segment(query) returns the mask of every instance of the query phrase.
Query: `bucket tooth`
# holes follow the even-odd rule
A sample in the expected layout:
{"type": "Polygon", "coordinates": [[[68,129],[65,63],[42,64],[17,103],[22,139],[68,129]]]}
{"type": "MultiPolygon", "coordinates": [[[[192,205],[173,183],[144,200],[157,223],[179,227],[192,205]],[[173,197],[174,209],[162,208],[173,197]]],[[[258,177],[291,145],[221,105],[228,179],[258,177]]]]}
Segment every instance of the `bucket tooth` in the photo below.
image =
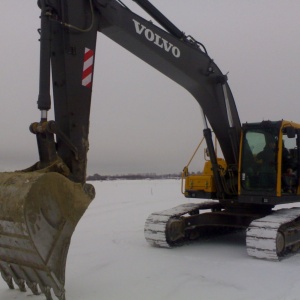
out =
{"type": "Polygon", "coordinates": [[[0,266],[1,275],[4,280],[7,284],[10,289],[14,289],[14,285],[13,281],[12,276],[8,274],[5,270],[5,269],[2,268],[1,263],[0,266]]]}
{"type": "Polygon", "coordinates": [[[28,273],[25,268],[21,268],[22,272],[23,272],[26,284],[30,290],[31,290],[34,295],[39,295],[40,293],[38,289],[38,287],[37,283],[32,281],[31,277],[28,273]]]}
{"type": "Polygon", "coordinates": [[[51,288],[47,286],[40,286],[41,290],[44,294],[45,295],[47,300],[53,300],[51,293],[51,288]]]}
{"type": "Polygon", "coordinates": [[[31,282],[26,281],[26,284],[30,290],[31,290],[34,295],[40,295],[40,292],[39,292],[37,283],[31,282]]]}
{"type": "Polygon", "coordinates": [[[20,273],[17,271],[15,269],[12,265],[9,265],[9,267],[11,271],[12,277],[14,281],[17,285],[19,288],[21,292],[26,292],[25,280],[20,277],[20,273]]]}
{"type": "Polygon", "coordinates": [[[39,171],[33,172],[12,172],[0,173],[0,270],[3,278],[10,288],[14,288],[13,280],[22,291],[26,291],[25,284],[30,288],[33,294],[39,294],[39,290],[46,295],[47,300],[53,299],[51,295],[55,295],[60,300],[65,300],[65,266],[72,235],[77,224],[92,200],[91,196],[86,193],[82,184],[72,182],[61,174],[53,172],[44,173],[39,171]]]}

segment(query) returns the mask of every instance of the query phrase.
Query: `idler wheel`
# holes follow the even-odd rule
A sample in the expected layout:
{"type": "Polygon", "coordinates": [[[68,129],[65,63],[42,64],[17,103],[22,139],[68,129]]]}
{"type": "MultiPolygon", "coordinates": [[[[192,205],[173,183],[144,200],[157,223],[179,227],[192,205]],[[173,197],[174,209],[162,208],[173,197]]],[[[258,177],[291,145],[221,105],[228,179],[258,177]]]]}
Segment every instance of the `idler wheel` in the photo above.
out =
{"type": "Polygon", "coordinates": [[[282,232],[278,231],[276,238],[276,247],[277,255],[279,256],[283,254],[285,247],[285,240],[284,236],[282,232]]]}

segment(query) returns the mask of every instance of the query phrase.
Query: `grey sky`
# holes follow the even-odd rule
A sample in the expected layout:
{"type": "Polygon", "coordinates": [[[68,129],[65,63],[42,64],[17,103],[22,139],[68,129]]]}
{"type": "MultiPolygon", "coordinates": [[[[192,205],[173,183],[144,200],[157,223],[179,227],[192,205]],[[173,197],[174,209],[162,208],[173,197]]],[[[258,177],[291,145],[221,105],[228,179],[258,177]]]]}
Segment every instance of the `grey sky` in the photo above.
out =
{"type": "MultiPolygon", "coordinates": [[[[189,159],[202,136],[202,122],[198,104],[185,90],[107,38],[99,34],[98,39],[92,103],[88,173],[114,174],[140,172],[180,172],[189,159]]],[[[286,119],[300,122],[299,112],[300,30],[300,1],[296,0],[187,0],[151,0],[176,26],[187,34],[190,34],[205,45],[209,54],[224,73],[229,72],[229,84],[233,93],[242,122],[253,122],[269,119],[275,120],[286,119]]],[[[36,5],[36,0],[1,0],[2,15],[0,21],[1,54],[0,58],[1,70],[0,95],[2,107],[0,121],[1,141],[0,170],[12,170],[27,167],[37,161],[38,157],[35,137],[29,133],[28,127],[31,122],[38,120],[40,115],[37,109],[39,48],[37,28],[39,27],[39,11],[36,5]]],[[[123,0],[132,10],[149,19],[131,0],[123,0]]],[[[194,169],[200,168],[200,159],[194,169]]]]}

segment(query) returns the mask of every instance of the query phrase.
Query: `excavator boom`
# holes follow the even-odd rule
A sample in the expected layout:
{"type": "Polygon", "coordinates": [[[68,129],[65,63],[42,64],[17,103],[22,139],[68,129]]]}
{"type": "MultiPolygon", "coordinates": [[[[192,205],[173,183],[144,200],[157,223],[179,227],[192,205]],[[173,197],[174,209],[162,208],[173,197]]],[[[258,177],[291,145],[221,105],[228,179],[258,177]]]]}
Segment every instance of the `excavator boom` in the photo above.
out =
{"type": "Polygon", "coordinates": [[[151,7],[149,8],[149,1],[139,0],[138,3],[155,17],[163,27],[167,28],[170,32],[163,30],[151,22],[146,20],[135,14],[126,7],[122,6],[118,1],[110,1],[94,0],[95,7],[100,15],[99,20],[99,31],[180,85],[192,94],[201,107],[218,139],[225,158],[228,164],[237,164],[237,157],[235,157],[229,133],[230,128],[234,128],[234,138],[237,142],[235,151],[238,152],[238,144],[241,128],[241,124],[234,100],[227,81],[227,76],[223,74],[201,45],[192,38],[182,34],[180,30],[170,24],[163,15],[151,7]],[[225,99],[224,90],[227,96],[225,99]]]}

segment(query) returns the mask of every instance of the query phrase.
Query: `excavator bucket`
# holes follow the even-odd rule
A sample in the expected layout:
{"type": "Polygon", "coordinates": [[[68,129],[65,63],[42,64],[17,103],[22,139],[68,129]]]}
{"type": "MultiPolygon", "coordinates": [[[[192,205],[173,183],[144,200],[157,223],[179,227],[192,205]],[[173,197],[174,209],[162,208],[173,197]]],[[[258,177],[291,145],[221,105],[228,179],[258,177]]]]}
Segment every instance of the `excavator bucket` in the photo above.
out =
{"type": "Polygon", "coordinates": [[[26,285],[36,294],[45,293],[47,300],[52,298],[53,292],[59,300],[65,299],[65,268],[67,256],[72,234],[78,222],[90,203],[93,197],[88,196],[89,193],[85,192],[81,184],[72,182],[62,175],[54,172],[45,173],[33,172],[26,173],[22,172],[9,172],[0,174],[0,270],[3,278],[12,290],[15,283],[21,291],[26,291],[26,285]]]}

